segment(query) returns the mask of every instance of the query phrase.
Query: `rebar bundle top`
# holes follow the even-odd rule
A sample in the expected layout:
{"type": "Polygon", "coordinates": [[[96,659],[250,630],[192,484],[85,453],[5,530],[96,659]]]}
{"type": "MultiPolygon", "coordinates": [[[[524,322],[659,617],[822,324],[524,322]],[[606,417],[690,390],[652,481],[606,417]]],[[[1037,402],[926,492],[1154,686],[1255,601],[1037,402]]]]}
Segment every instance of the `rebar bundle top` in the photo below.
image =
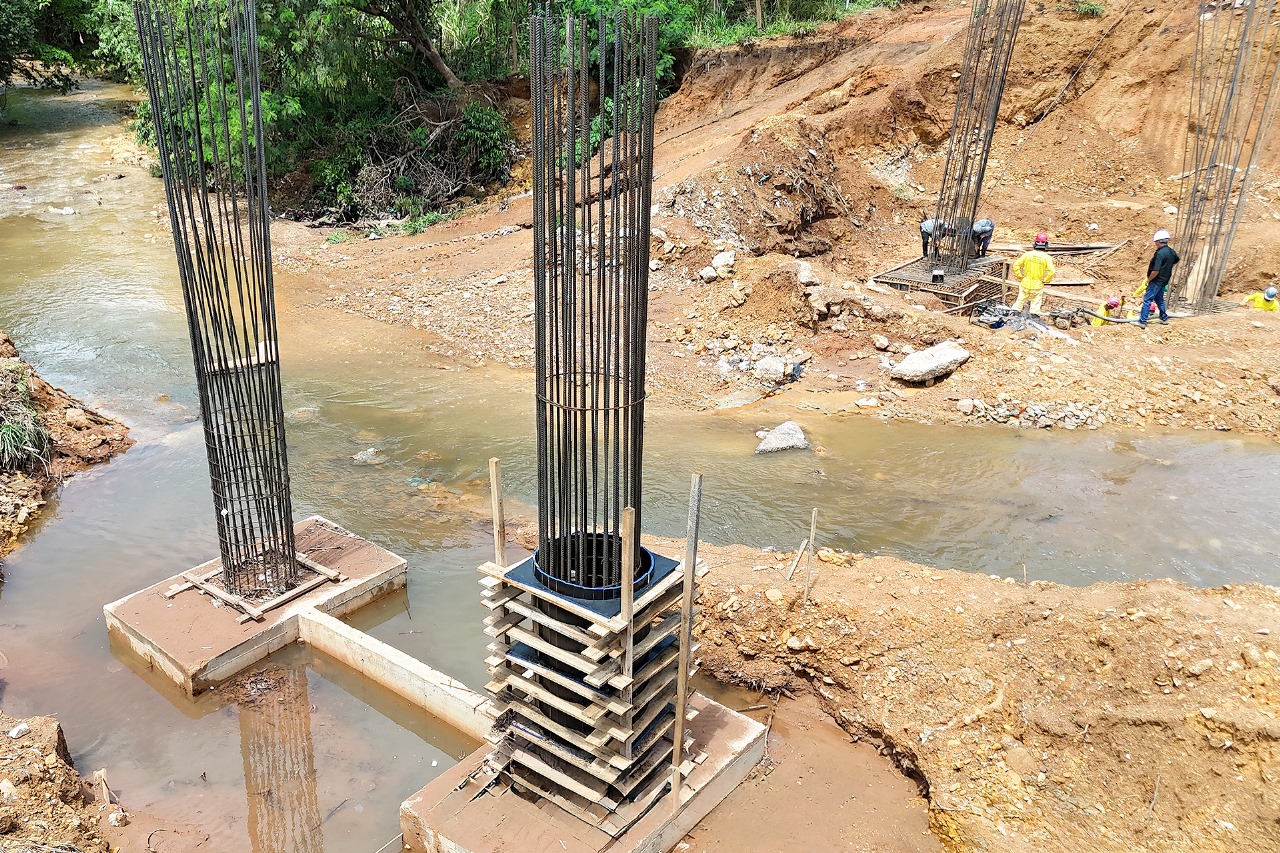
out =
{"type": "Polygon", "coordinates": [[[223,585],[242,597],[277,594],[297,585],[299,569],[295,558],[271,264],[255,0],[212,0],[179,6],[159,0],[135,0],[134,10],[190,334],[218,527],[223,585]]]}
{"type": "MultiPolygon", "coordinates": [[[[622,577],[622,510],[634,507],[638,542],[641,483],[657,22],[621,12],[596,19],[535,14],[530,24],[533,119],[536,406],[539,500],[538,577],[553,590],[579,598],[600,600],[619,597],[622,577]]],[[[645,583],[644,551],[635,547],[637,587],[645,583]]]]}
{"type": "Polygon", "coordinates": [[[1008,70],[1025,5],[1025,0],[975,0],[967,33],[943,177],[934,218],[936,238],[930,244],[927,258],[950,272],[964,272],[974,254],[970,230],[976,218],[984,178],[1008,70]]]}
{"type": "Polygon", "coordinates": [[[1200,2],[1189,106],[1189,129],[1183,160],[1177,236],[1184,261],[1175,268],[1171,288],[1175,296],[1198,311],[1213,309],[1259,154],[1264,149],[1275,118],[1277,79],[1280,74],[1280,19],[1277,0],[1255,0],[1244,2],[1200,2]]]}

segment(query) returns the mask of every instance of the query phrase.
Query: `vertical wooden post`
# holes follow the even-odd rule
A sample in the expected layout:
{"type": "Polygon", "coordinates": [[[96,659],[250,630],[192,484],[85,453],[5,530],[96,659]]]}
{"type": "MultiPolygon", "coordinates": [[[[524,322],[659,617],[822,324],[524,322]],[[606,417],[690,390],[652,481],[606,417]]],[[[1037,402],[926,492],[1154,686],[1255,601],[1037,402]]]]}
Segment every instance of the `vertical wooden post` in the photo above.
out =
{"type": "Polygon", "coordinates": [[[763,31],[763,11],[762,0],[755,0],[755,8],[757,32],[760,33],[763,31]]]}
{"type": "Polygon", "coordinates": [[[503,568],[507,566],[505,551],[505,519],[502,495],[500,461],[496,456],[489,459],[489,467],[491,486],[491,502],[494,530],[495,564],[503,568]]]}
{"type": "Polygon", "coordinates": [[[681,770],[684,758],[684,744],[691,648],[692,640],[691,634],[696,577],[698,537],[702,475],[694,473],[691,483],[684,563],[684,581],[679,640],[679,656],[675,712],[671,786],[673,798],[672,811],[677,813],[681,804],[680,796],[683,780],[681,770]]]}
{"type": "Polygon", "coordinates": [[[812,563],[815,544],[816,528],[818,510],[815,506],[812,511],[810,532],[806,565],[806,577],[804,595],[804,604],[808,601],[812,578],[812,563]]]}
{"type": "MultiPolygon", "coordinates": [[[[634,676],[634,597],[635,561],[634,557],[636,536],[635,525],[635,510],[631,507],[623,508],[621,533],[622,563],[621,615],[626,624],[623,663],[623,673],[630,681],[634,676]]],[[[630,706],[634,697],[634,687],[630,684],[624,689],[624,702],[630,706]]],[[[628,759],[632,758],[632,745],[634,738],[629,738],[625,745],[624,756],[628,759]]],[[[634,723],[634,708],[627,712],[628,728],[634,723]]]]}
{"type": "Polygon", "coordinates": [[[519,48],[518,27],[516,22],[512,20],[511,27],[511,62],[510,73],[515,74],[519,69],[519,48]]]}

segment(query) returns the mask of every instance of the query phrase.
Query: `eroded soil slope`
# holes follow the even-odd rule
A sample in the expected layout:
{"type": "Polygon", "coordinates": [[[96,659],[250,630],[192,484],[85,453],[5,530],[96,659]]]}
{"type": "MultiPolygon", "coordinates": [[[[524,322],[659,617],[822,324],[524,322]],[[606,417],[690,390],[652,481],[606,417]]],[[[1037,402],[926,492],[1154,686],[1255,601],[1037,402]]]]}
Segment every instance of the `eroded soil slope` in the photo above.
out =
{"type": "MultiPolygon", "coordinates": [[[[124,451],[133,444],[126,427],[117,421],[93,411],[58,388],[52,387],[32,371],[30,389],[33,404],[40,414],[50,437],[51,453],[48,463],[22,472],[0,472],[0,559],[10,551],[51,490],[68,477],[124,451]]],[[[18,359],[19,355],[11,339],[0,330],[0,359],[18,359]]]]}
{"type": "Polygon", "coordinates": [[[850,735],[882,745],[928,792],[931,829],[953,849],[1004,851],[1259,851],[1280,849],[1280,725],[1274,716],[1280,700],[1279,592],[1255,584],[1198,591],[1169,581],[1096,585],[1083,589],[933,569],[885,557],[868,559],[824,551],[808,602],[803,598],[803,562],[790,584],[784,578],[792,555],[705,547],[699,550],[709,567],[698,625],[704,672],[761,690],[812,694],[850,735]]]}

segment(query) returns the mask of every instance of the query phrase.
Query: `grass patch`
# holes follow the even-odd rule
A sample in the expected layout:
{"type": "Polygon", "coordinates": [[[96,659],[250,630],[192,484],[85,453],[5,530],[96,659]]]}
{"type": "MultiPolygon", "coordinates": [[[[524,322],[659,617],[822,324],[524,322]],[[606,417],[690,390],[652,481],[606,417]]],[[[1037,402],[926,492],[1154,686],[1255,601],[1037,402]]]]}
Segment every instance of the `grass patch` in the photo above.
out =
{"type": "Polygon", "coordinates": [[[47,462],[50,446],[49,435],[38,413],[33,406],[30,391],[30,368],[18,359],[0,360],[0,471],[27,471],[36,465],[47,462]]]}
{"type": "Polygon", "coordinates": [[[1074,7],[1076,13],[1081,16],[1098,17],[1102,17],[1106,11],[1105,5],[1097,0],[1075,0],[1074,7]]]}
{"type": "Polygon", "coordinates": [[[731,19],[725,11],[718,15],[709,14],[696,20],[684,45],[696,49],[706,49],[747,42],[760,38],[782,35],[802,37],[812,34],[819,25],[878,8],[898,8],[899,0],[831,0],[811,5],[805,4],[804,13],[793,16],[787,8],[766,13],[764,31],[757,31],[753,12],[745,17],[731,19]]]}

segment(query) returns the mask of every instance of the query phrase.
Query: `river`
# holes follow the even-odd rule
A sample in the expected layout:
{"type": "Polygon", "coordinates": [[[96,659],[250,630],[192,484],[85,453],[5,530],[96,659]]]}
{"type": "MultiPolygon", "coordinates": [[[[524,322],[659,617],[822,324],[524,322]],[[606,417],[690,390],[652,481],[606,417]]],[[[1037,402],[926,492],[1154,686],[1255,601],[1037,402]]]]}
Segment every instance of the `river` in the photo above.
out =
{"type": "MultiPolygon", "coordinates": [[[[190,702],[157,689],[108,649],[101,606],[217,554],[210,490],[173,249],[165,228],[163,186],[139,165],[110,159],[127,148],[120,107],[131,96],[125,87],[89,83],[71,95],[18,90],[8,96],[15,127],[0,128],[0,257],[0,325],[47,380],[130,424],[138,444],[120,458],[68,482],[8,562],[0,600],[0,647],[8,659],[0,699],[10,715],[57,714],[82,774],[103,766],[129,805],[193,822],[214,836],[214,850],[263,852],[263,807],[246,790],[255,733],[245,712],[210,699],[190,702]]],[[[1266,440],[1108,432],[1056,433],[890,423],[859,416],[800,419],[826,452],[753,456],[754,430],[794,415],[783,397],[760,408],[698,415],[650,405],[645,458],[647,533],[681,535],[690,470],[705,473],[703,532],[708,540],[792,549],[808,533],[809,507],[819,506],[819,544],[965,570],[1069,583],[1168,577],[1202,586],[1244,581],[1280,582],[1272,551],[1280,449],[1266,440]]],[[[440,508],[484,505],[488,457],[500,456],[513,509],[534,501],[530,378],[519,373],[464,368],[427,353],[419,333],[322,308],[323,283],[277,274],[294,511],[324,515],[409,560],[409,591],[354,616],[352,623],[478,688],[485,682],[476,566],[491,554],[488,529],[440,508]],[[379,464],[359,464],[351,457],[372,446],[379,464]]],[[[372,853],[398,834],[397,804],[473,746],[390,695],[364,684],[332,663],[292,649],[276,661],[302,674],[301,725],[314,769],[313,807],[321,818],[307,853],[372,853]]]]}

